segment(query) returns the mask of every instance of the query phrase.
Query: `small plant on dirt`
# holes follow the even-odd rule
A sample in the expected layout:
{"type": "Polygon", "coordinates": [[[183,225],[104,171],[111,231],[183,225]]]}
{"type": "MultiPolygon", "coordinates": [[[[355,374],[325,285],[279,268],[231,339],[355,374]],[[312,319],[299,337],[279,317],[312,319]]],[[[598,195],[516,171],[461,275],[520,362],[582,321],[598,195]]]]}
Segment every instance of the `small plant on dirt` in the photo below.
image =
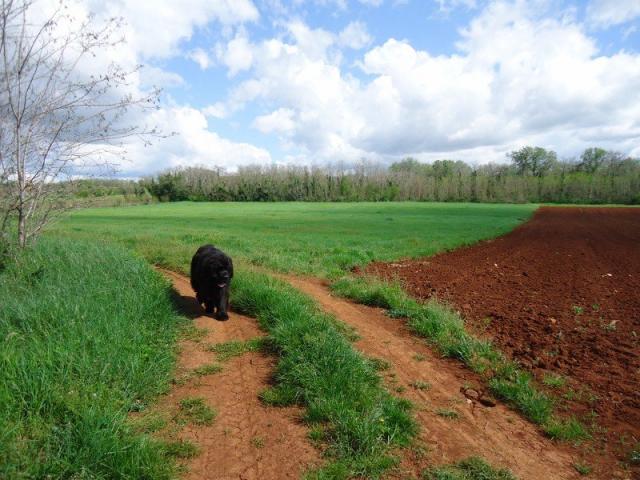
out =
{"type": "Polygon", "coordinates": [[[193,378],[193,372],[191,371],[189,372],[181,373],[176,375],[172,380],[172,383],[176,385],[180,386],[185,384],[193,378]]]}
{"type": "Polygon", "coordinates": [[[431,384],[428,382],[423,381],[419,380],[417,380],[409,384],[414,388],[420,390],[428,390],[431,388],[431,384]]]}
{"type": "Polygon", "coordinates": [[[572,308],[573,313],[577,316],[578,315],[582,315],[584,311],[584,307],[576,305],[573,305],[572,308]]]}
{"type": "Polygon", "coordinates": [[[580,395],[577,391],[571,388],[570,388],[561,396],[565,399],[570,401],[574,401],[578,399],[580,395]]]}
{"type": "Polygon", "coordinates": [[[325,440],[326,436],[326,430],[324,424],[314,424],[310,429],[308,433],[308,437],[311,441],[315,443],[319,443],[325,440]]]}
{"type": "Polygon", "coordinates": [[[213,363],[209,364],[203,365],[194,369],[193,371],[196,375],[200,376],[204,376],[213,374],[218,373],[222,371],[222,366],[217,363],[213,363]]]}
{"type": "Polygon", "coordinates": [[[485,317],[480,320],[480,324],[481,326],[484,330],[488,329],[491,325],[493,321],[493,318],[491,317],[485,317]]]}
{"type": "Polygon", "coordinates": [[[423,355],[421,354],[417,354],[413,356],[413,359],[419,362],[425,361],[426,359],[427,358],[423,355]]]}
{"type": "Polygon", "coordinates": [[[266,345],[266,339],[260,337],[259,337],[245,341],[237,341],[237,340],[210,345],[207,350],[216,353],[218,360],[224,362],[230,360],[230,359],[248,352],[258,351],[263,349],[266,345]]]}
{"type": "Polygon", "coordinates": [[[489,380],[489,384],[493,394],[516,405],[525,416],[531,420],[539,424],[543,424],[547,422],[551,416],[553,403],[547,395],[537,389],[533,383],[532,378],[530,373],[520,370],[518,366],[512,362],[504,362],[497,368],[495,377],[489,380]]]}
{"type": "Polygon", "coordinates": [[[436,410],[436,414],[441,417],[452,420],[457,420],[461,417],[460,416],[459,412],[453,409],[450,409],[440,408],[436,410]]]}
{"type": "Polygon", "coordinates": [[[192,458],[199,454],[199,449],[196,445],[191,442],[187,440],[177,440],[164,443],[164,448],[166,455],[177,458],[184,459],[192,458]]]}
{"type": "Polygon", "coordinates": [[[558,440],[578,442],[585,439],[590,438],[590,434],[582,423],[573,417],[565,420],[559,420],[557,419],[549,421],[544,427],[544,431],[550,438],[558,440]]]}
{"type": "Polygon", "coordinates": [[[398,393],[402,393],[406,391],[406,388],[404,386],[400,385],[400,386],[395,387],[395,392],[398,393]]]}
{"type": "Polygon", "coordinates": [[[391,364],[387,360],[379,358],[375,358],[373,357],[368,359],[372,366],[376,371],[383,371],[387,370],[391,368],[391,364]]]}
{"type": "Polygon", "coordinates": [[[590,474],[592,470],[592,467],[582,463],[577,463],[573,464],[574,469],[580,474],[580,475],[585,476],[590,474]]]}
{"type": "Polygon", "coordinates": [[[596,422],[598,417],[599,416],[597,412],[592,409],[586,414],[585,415],[585,420],[588,420],[593,427],[597,426],[596,422]]]}
{"type": "Polygon", "coordinates": [[[617,320],[614,320],[608,323],[603,326],[603,329],[608,332],[612,332],[616,330],[617,326],[617,320]]]}
{"type": "Polygon", "coordinates": [[[471,457],[451,465],[436,467],[423,471],[422,475],[422,479],[427,480],[517,480],[515,476],[508,470],[504,469],[496,469],[479,457],[471,457]]]}
{"type": "Polygon", "coordinates": [[[197,425],[210,425],[213,421],[217,414],[216,412],[205,403],[203,398],[195,397],[189,397],[181,400],[179,404],[180,410],[180,416],[186,420],[197,425]]]}
{"type": "Polygon", "coordinates": [[[575,390],[570,388],[561,396],[567,400],[574,401],[585,402],[591,404],[595,403],[598,399],[598,396],[596,395],[586,387],[583,387],[577,390],[575,390]]]}
{"type": "Polygon", "coordinates": [[[596,303],[595,302],[592,306],[592,310],[595,312],[598,312],[600,309],[600,305],[596,303]]]}
{"type": "Polygon", "coordinates": [[[167,416],[165,414],[157,412],[150,412],[136,417],[130,418],[129,422],[136,432],[145,433],[152,433],[161,430],[167,426],[168,422],[167,416]]]}
{"type": "Polygon", "coordinates": [[[259,394],[259,397],[264,404],[272,406],[288,406],[293,405],[299,402],[298,391],[286,385],[278,385],[278,386],[267,388],[259,394]]]}
{"type": "Polygon", "coordinates": [[[634,465],[640,465],[640,443],[639,443],[637,444],[636,444],[634,449],[630,451],[629,458],[629,462],[634,465]]]}
{"type": "Polygon", "coordinates": [[[265,445],[265,442],[263,438],[259,436],[258,436],[251,438],[251,444],[256,448],[262,449],[265,445]]]}
{"type": "Polygon", "coordinates": [[[185,340],[189,340],[195,342],[200,342],[207,335],[208,331],[205,329],[199,328],[192,324],[186,324],[181,330],[180,334],[185,340]]]}
{"type": "Polygon", "coordinates": [[[560,375],[555,374],[551,373],[546,373],[543,378],[542,383],[547,386],[553,388],[558,388],[563,387],[566,383],[566,378],[560,375]]]}

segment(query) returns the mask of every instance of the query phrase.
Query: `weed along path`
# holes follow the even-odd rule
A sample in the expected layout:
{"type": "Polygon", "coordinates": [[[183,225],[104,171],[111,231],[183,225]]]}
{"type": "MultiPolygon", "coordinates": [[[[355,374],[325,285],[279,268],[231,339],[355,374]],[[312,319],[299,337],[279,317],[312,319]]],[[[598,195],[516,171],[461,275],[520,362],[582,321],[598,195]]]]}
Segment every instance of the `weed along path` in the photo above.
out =
{"type": "Polygon", "coordinates": [[[389,388],[416,404],[415,415],[420,425],[420,436],[417,448],[410,449],[403,457],[398,471],[392,474],[402,478],[412,475],[418,478],[421,471],[428,466],[450,463],[474,455],[482,457],[495,466],[510,469],[519,479],[526,480],[580,478],[572,466],[575,460],[565,448],[547,439],[530,423],[500,403],[490,408],[467,397],[475,397],[474,393],[481,393],[480,387],[474,383],[474,375],[454,362],[440,358],[421,340],[412,335],[401,320],[387,317],[381,309],[358,305],[333,296],[320,280],[286,276],[291,285],[315,299],[324,310],[356,329],[360,338],[354,345],[368,356],[381,360],[380,364],[389,368],[383,373],[389,388]]]}
{"type": "Polygon", "coordinates": [[[276,359],[257,351],[251,351],[238,355],[228,355],[226,360],[210,351],[210,346],[230,342],[244,342],[264,336],[253,319],[231,312],[229,321],[221,322],[202,315],[203,311],[196,303],[188,278],[170,271],[160,270],[171,281],[180,298],[184,314],[194,319],[197,335],[182,341],[178,362],[178,373],[176,385],[165,399],[165,407],[177,413],[184,399],[201,399],[214,411],[215,417],[208,425],[200,425],[189,422],[176,434],[180,439],[190,441],[197,446],[199,453],[187,462],[186,479],[229,479],[258,480],[300,478],[309,467],[320,463],[318,451],[307,440],[307,430],[300,421],[302,410],[293,407],[279,408],[265,406],[259,399],[259,393],[268,387],[276,359]]]}

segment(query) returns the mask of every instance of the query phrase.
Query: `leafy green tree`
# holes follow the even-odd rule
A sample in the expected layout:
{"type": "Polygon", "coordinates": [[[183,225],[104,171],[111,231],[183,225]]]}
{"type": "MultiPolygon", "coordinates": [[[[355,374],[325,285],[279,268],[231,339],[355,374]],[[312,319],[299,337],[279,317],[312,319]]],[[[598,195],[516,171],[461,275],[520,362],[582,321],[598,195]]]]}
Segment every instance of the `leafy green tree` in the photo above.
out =
{"type": "Polygon", "coordinates": [[[390,171],[394,173],[413,173],[417,174],[425,171],[425,167],[426,165],[411,157],[408,157],[400,161],[393,163],[389,168],[390,171]]]}
{"type": "Polygon", "coordinates": [[[585,172],[592,174],[596,172],[600,167],[604,165],[606,161],[608,156],[608,152],[602,148],[596,147],[586,148],[582,154],[580,163],[578,165],[578,169],[585,172]]]}
{"type": "Polygon", "coordinates": [[[506,155],[512,160],[518,174],[523,175],[531,175],[537,177],[542,177],[552,168],[557,164],[557,155],[554,151],[545,149],[541,147],[537,147],[525,146],[519,150],[513,151],[506,155]]]}

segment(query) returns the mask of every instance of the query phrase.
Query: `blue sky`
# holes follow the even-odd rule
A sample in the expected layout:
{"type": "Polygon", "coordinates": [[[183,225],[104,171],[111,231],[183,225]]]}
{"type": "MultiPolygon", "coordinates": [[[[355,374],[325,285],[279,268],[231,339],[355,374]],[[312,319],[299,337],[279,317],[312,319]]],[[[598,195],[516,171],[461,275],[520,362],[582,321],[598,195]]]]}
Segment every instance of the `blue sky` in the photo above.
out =
{"type": "Polygon", "coordinates": [[[162,108],[148,120],[178,134],[144,149],[132,144],[129,162],[121,166],[122,176],[140,176],[164,169],[190,165],[217,166],[231,170],[251,164],[317,164],[365,160],[388,163],[410,155],[426,162],[448,157],[478,163],[505,161],[505,152],[531,143],[556,150],[563,157],[577,156],[586,147],[597,145],[640,156],[640,0],[189,0],[184,2],[128,0],[84,0],[87,9],[103,15],[121,14],[127,22],[127,44],[121,56],[147,65],[139,81],[141,90],[154,83],[163,87],[162,108]]]}

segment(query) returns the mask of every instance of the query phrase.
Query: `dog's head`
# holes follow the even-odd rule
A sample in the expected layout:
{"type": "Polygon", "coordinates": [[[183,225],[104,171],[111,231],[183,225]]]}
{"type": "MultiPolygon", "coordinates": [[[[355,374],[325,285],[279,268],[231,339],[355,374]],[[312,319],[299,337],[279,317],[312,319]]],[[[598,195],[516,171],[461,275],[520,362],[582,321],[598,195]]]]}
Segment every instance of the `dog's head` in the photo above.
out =
{"type": "Polygon", "coordinates": [[[217,287],[222,288],[226,287],[229,283],[230,277],[230,273],[225,267],[221,267],[220,265],[214,263],[209,265],[209,275],[213,282],[217,287]]]}

